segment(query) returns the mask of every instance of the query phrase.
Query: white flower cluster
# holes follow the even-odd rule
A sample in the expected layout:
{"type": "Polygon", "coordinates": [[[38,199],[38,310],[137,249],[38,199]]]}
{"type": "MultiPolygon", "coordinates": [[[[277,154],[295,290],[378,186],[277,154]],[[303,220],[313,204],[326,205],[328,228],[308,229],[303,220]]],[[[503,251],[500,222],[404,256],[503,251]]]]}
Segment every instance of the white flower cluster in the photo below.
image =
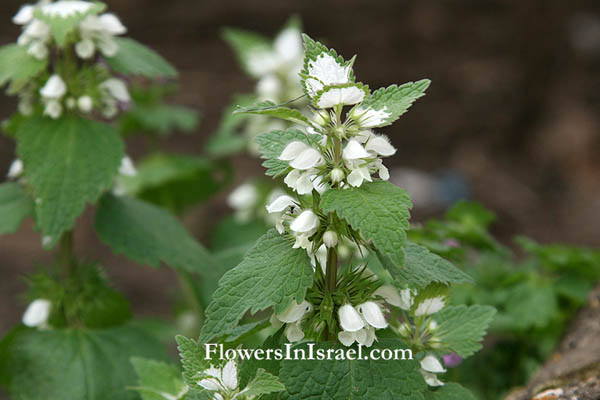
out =
{"type": "MultiPolygon", "coordinates": [[[[46,59],[49,55],[50,44],[52,40],[51,29],[47,23],[36,17],[36,13],[53,18],[65,18],[89,12],[95,4],[91,2],[75,0],[63,0],[53,3],[48,0],[43,0],[35,5],[24,5],[12,19],[15,24],[23,26],[23,31],[18,40],[18,45],[28,46],[28,53],[40,60],[46,59]]],[[[111,57],[117,54],[118,46],[114,40],[114,36],[124,34],[127,30],[116,15],[109,13],[98,15],[88,15],[79,23],[78,30],[79,41],[75,46],[75,52],[81,59],[88,59],[94,56],[97,48],[103,55],[111,57]]]]}
{"type": "Polygon", "coordinates": [[[203,378],[197,382],[198,385],[207,390],[213,392],[213,400],[219,400],[229,399],[232,400],[238,398],[243,392],[236,393],[238,386],[238,377],[237,366],[234,360],[229,360],[222,368],[218,368],[211,365],[210,368],[202,372],[203,378]]]}
{"type": "Polygon", "coordinates": [[[346,346],[350,346],[356,342],[362,345],[369,347],[376,341],[375,329],[386,329],[388,325],[380,305],[374,301],[367,301],[356,306],[356,307],[348,303],[339,308],[338,313],[339,320],[342,330],[338,334],[339,341],[346,346]]]}
{"type": "Polygon", "coordinates": [[[420,371],[424,378],[426,383],[430,386],[442,386],[445,384],[437,378],[437,374],[446,372],[439,359],[435,355],[427,354],[420,363],[421,365],[421,369],[420,371]]]}

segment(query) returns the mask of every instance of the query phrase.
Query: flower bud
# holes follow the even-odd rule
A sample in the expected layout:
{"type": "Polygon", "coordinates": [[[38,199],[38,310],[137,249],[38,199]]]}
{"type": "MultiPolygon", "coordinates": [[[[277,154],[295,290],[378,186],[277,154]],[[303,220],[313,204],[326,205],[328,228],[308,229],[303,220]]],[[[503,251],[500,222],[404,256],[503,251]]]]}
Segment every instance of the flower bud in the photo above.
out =
{"type": "Polygon", "coordinates": [[[314,113],[313,120],[317,125],[322,126],[327,126],[327,125],[330,121],[329,114],[324,110],[320,110],[314,113]]]}
{"type": "Polygon", "coordinates": [[[333,183],[337,183],[342,181],[345,177],[345,175],[342,169],[338,168],[333,168],[330,174],[331,180],[333,183]]]}
{"type": "Polygon", "coordinates": [[[323,237],[323,241],[326,246],[330,248],[336,246],[338,242],[338,235],[333,231],[329,231],[329,230],[324,233],[323,237]]]}
{"type": "Polygon", "coordinates": [[[77,103],[79,110],[85,113],[89,113],[92,110],[93,106],[93,101],[91,97],[87,95],[85,95],[78,98],[77,103]]]}
{"type": "Polygon", "coordinates": [[[404,323],[400,325],[399,330],[399,334],[404,337],[409,337],[411,334],[411,328],[409,324],[408,323],[404,323]]]}

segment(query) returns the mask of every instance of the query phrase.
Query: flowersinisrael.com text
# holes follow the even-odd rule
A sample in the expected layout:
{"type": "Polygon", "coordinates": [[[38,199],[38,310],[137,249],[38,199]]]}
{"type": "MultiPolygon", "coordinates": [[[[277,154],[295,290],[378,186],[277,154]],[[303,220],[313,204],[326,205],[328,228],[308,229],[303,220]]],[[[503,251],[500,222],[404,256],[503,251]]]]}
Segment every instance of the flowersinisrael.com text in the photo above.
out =
{"type": "Polygon", "coordinates": [[[413,355],[411,349],[392,349],[364,348],[361,344],[356,348],[341,348],[331,349],[315,348],[315,343],[308,343],[306,348],[296,348],[292,349],[292,344],[286,343],[283,348],[273,349],[266,349],[258,348],[254,349],[240,348],[233,348],[225,349],[222,344],[210,343],[205,343],[205,360],[232,360],[237,358],[241,360],[247,360],[251,359],[260,360],[321,360],[387,360],[413,360],[413,355]]]}

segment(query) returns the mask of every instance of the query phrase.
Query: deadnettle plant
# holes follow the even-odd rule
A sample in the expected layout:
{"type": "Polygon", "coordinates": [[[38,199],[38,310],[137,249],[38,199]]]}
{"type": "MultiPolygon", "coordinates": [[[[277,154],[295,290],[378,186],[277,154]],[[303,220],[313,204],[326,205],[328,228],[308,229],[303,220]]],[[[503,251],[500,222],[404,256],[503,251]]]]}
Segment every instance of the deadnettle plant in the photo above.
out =
{"type": "MultiPolygon", "coordinates": [[[[233,347],[249,335],[270,328],[273,333],[265,342],[263,349],[278,349],[290,342],[293,350],[304,352],[315,349],[336,351],[361,347],[368,350],[408,349],[412,357],[408,360],[385,361],[379,358],[345,359],[341,358],[313,361],[291,359],[241,362],[242,371],[260,366],[276,376],[283,385],[278,398],[332,398],[393,399],[450,398],[473,399],[472,395],[458,384],[444,382],[443,356],[468,357],[481,348],[481,340],[495,312],[492,307],[451,305],[449,291],[452,285],[472,283],[472,279],[445,259],[408,240],[410,198],[406,191],[388,182],[390,176],[383,160],[396,152],[388,137],[376,130],[393,124],[425,91],[431,83],[427,79],[371,91],[367,85],[357,82],[353,68],[355,58],[346,61],[333,50],[304,35],[304,62],[298,77],[309,107],[300,110],[269,100],[236,109],[236,114],[254,114],[282,119],[293,127],[259,134],[256,139],[268,176],[283,179],[287,191],[266,204],[276,226],[262,236],[239,264],[223,276],[208,308],[199,343],[179,336],[181,359],[191,377],[197,365],[209,366],[202,358],[204,344],[218,341],[226,347],[233,347]],[[247,315],[270,309],[268,320],[261,320],[239,324],[247,315]]],[[[244,186],[232,195],[231,200],[256,198],[250,189],[244,186]]],[[[188,382],[192,391],[203,391],[191,378],[188,382]]]]}

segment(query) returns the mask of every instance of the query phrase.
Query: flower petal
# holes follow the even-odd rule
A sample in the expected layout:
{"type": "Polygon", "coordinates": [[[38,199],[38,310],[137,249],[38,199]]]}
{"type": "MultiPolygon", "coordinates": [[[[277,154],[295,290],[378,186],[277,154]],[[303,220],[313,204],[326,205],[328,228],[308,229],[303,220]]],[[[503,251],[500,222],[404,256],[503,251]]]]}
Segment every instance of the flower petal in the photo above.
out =
{"type": "Polygon", "coordinates": [[[285,211],[289,207],[297,206],[295,199],[287,195],[283,195],[278,197],[272,202],[268,205],[266,207],[268,213],[281,212],[285,211]]]}
{"type": "Polygon", "coordinates": [[[357,311],[350,303],[344,305],[340,308],[338,312],[340,324],[344,331],[355,332],[361,329],[365,326],[363,319],[357,311]]]}
{"type": "Polygon", "coordinates": [[[311,210],[305,210],[297,217],[294,220],[291,224],[290,227],[294,232],[305,233],[317,228],[319,221],[318,216],[311,210]]]}
{"type": "Polygon", "coordinates": [[[344,149],[342,155],[345,160],[354,160],[372,157],[359,142],[353,139],[349,140],[344,149]]]}
{"type": "Polygon", "coordinates": [[[369,324],[375,328],[379,329],[383,329],[387,328],[388,324],[380,308],[376,303],[371,301],[366,302],[361,304],[357,307],[358,310],[369,324]]]}
{"type": "Polygon", "coordinates": [[[48,80],[45,84],[40,90],[40,95],[45,98],[54,99],[60,99],[66,93],[67,87],[65,83],[62,78],[58,75],[54,74],[48,80]]]}
{"type": "Polygon", "coordinates": [[[432,314],[436,313],[442,309],[446,305],[446,300],[444,296],[439,296],[432,298],[428,298],[422,301],[417,307],[415,311],[415,316],[419,316],[432,314]]]}
{"type": "Polygon", "coordinates": [[[291,323],[293,324],[287,324],[286,328],[284,332],[285,333],[288,340],[292,343],[302,340],[304,337],[304,333],[296,323],[291,323]]]}
{"type": "Polygon", "coordinates": [[[297,322],[303,318],[305,314],[312,310],[312,305],[305,300],[299,304],[294,301],[293,300],[289,307],[281,313],[277,314],[277,318],[281,321],[287,323],[293,323],[297,322]]]}
{"type": "Polygon", "coordinates": [[[439,360],[435,356],[430,354],[430,355],[425,356],[421,362],[421,368],[426,371],[428,372],[437,373],[442,373],[446,372],[446,371],[439,360]]]}
{"type": "Polygon", "coordinates": [[[52,305],[50,301],[46,299],[36,299],[28,306],[22,318],[23,324],[29,327],[37,327],[45,325],[49,317],[52,305]]]}
{"type": "Polygon", "coordinates": [[[348,347],[352,345],[355,341],[355,332],[341,331],[338,334],[338,339],[343,345],[348,347]]]}
{"type": "Polygon", "coordinates": [[[385,156],[390,156],[395,154],[396,150],[389,142],[384,136],[374,136],[370,138],[366,145],[366,151],[372,151],[380,155],[385,156]]]}
{"type": "Polygon", "coordinates": [[[322,164],[323,160],[321,153],[317,150],[310,147],[300,153],[294,160],[290,162],[290,166],[296,169],[307,170],[322,164]]]}
{"type": "Polygon", "coordinates": [[[281,154],[278,158],[279,160],[290,161],[295,159],[305,150],[309,148],[309,146],[303,142],[299,141],[293,141],[288,144],[284,149],[281,154]]]}
{"type": "Polygon", "coordinates": [[[235,361],[229,360],[223,368],[222,373],[222,382],[228,389],[233,390],[237,389],[238,384],[238,380],[237,367],[235,361]]]}

